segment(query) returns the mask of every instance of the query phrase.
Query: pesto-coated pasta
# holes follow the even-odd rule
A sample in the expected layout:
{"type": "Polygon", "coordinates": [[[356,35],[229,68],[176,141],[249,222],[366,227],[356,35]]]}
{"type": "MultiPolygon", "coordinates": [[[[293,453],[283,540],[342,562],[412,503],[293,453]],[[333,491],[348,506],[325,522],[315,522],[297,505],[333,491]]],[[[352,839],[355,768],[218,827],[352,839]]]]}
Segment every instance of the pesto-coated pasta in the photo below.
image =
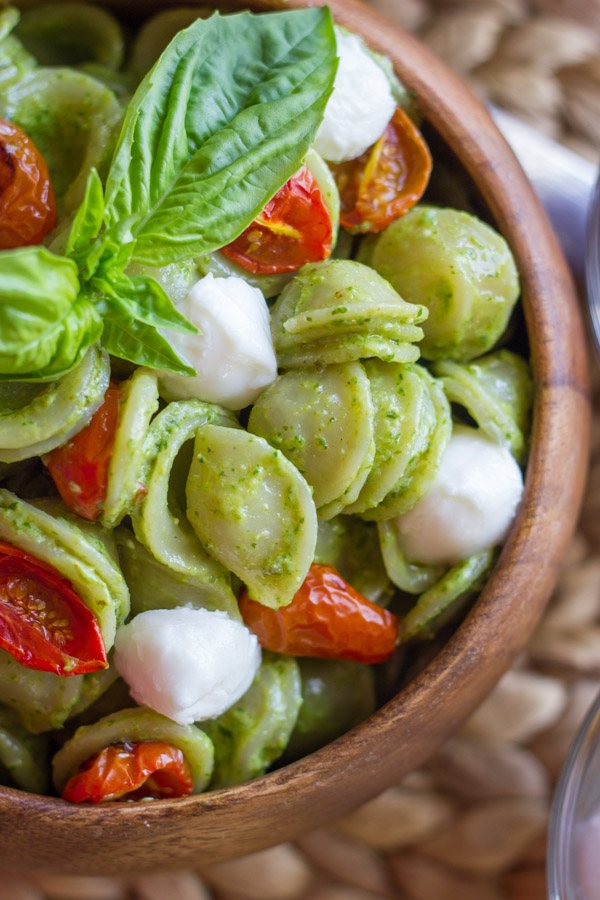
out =
{"type": "Polygon", "coordinates": [[[277,607],[288,604],[304,580],[314,555],[317,531],[317,515],[309,486],[294,466],[278,451],[261,438],[243,431],[208,425],[198,429],[187,486],[187,516],[206,550],[243,581],[253,599],[268,606],[277,607]]]}
{"type": "Polygon", "coordinates": [[[400,294],[412,303],[424,305],[429,311],[429,316],[423,326],[425,336],[420,345],[423,356],[430,360],[449,359],[468,361],[490,350],[504,332],[519,294],[518,275],[512,255],[505,240],[492,228],[474,216],[461,211],[423,206],[417,206],[389,226],[378,237],[365,241],[359,257],[390,282],[400,294]]]}
{"type": "MultiPolygon", "coordinates": [[[[231,593],[229,573],[217,561],[206,553],[186,519],[184,498],[174,489],[173,474],[180,452],[186,443],[194,438],[197,431],[211,422],[225,423],[233,428],[237,423],[233,416],[220,408],[200,401],[191,400],[170,403],[151,423],[144,446],[144,463],[138,477],[146,492],[142,500],[132,511],[132,522],[136,536],[159,562],[184,575],[188,575],[210,586],[210,590],[220,594],[226,604],[231,593]]],[[[181,480],[184,485],[188,469],[186,459],[182,467],[181,480]]]]}
{"type": "Polygon", "coordinates": [[[426,308],[405,302],[387,282],[370,269],[353,260],[333,260],[304,266],[279,297],[272,311],[272,333],[280,365],[284,368],[340,363],[374,356],[399,362],[410,362],[418,359],[419,351],[415,343],[422,338],[423,332],[419,325],[427,315],[426,308]]]}
{"type": "Polygon", "coordinates": [[[295,725],[302,702],[300,671],[297,661],[293,658],[264,652],[262,663],[251,687],[241,699],[217,719],[201,723],[202,727],[213,741],[215,749],[215,766],[210,788],[217,789],[245,782],[264,774],[268,768],[285,750],[295,725]]]}
{"type": "Polygon", "coordinates": [[[418,599],[416,604],[405,617],[403,623],[403,633],[405,640],[421,640],[433,637],[443,625],[460,612],[466,602],[482,587],[486,577],[496,558],[495,549],[486,549],[453,566],[443,575],[439,581],[425,591],[418,599]]]}
{"type": "Polygon", "coordinates": [[[122,393],[120,402],[119,421],[115,436],[108,474],[107,489],[100,521],[108,528],[114,527],[128,514],[139,496],[142,489],[139,479],[144,457],[144,446],[151,419],[158,408],[158,387],[156,374],[149,369],[139,368],[126,382],[121,384],[122,393]]]}
{"type": "Polygon", "coordinates": [[[517,461],[522,463],[526,457],[530,426],[532,395],[532,386],[529,368],[525,360],[508,350],[503,349],[464,365],[448,360],[438,361],[433,368],[434,373],[439,377],[449,401],[464,406],[470,415],[492,440],[509,446],[517,461]]]}
{"type": "Polygon", "coordinates": [[[131,612],[133,616],[150,609],[170,609],[182,606],[225,611],[230,618],[241,619],[236,598],[225,574],[220,578],[216,577],[212,580],[193,574],[185,574],[159,562],[134,537],[124,526],[116,532],[122,570],[131,595],[131,612]]]}
{"type": "Polygon", "coordinates": [[[0,783],[5,783],[35,793],[46,793],[49,785],[49,777],[46,740],[42,737],[33,735],[27,731],[10,710],[0,707],[0,783]],[[6,778],[2,777],[5,772],[6,778]]]}
{"type": "Polygon", "coordinates": [[[88,675],[60,676],[50,672],[40,671],[22,666],[14,657],[4,650],[0,650],[0,694],[3,704],[15,711],[25,728],[33,734],[37,734],[62,727],[74,708],[81,695],[84,680],[88,675]]]}
{"type": "Polygon", "coordinates": [[[116,70],[122,64],[125,46],[123,31],[119,22],[107,11],[99,7],[69,2],[27,9],[22,12],[16,34],[30,53],[44,66],[73,66],[88,62],[96,62],[116,70]]]}
{"type": "Polygon", "coordinates": [[[88,75],[68,68],[39,67],[25,74],[16,82],[7,86],[0,96],[0,116],[12,121],[26,132],[43,154],[48,165],[59,210],[69,213],[81,202],[90,168],[95,167],[100,170],[108,163],[122,115],[122,108],[113,93],[98,81],[88,75]]]}
{"type": "Polygon", "coordinates": [[[45,454],[65,443],[86,424],[102,402],[110,378],[110,367],[108,355],[98,346],[93,346],[88,352],[80,364],[66,375],[47,385],[29,384],[14,382],[0,383],[0,461],[7,463],[18,461],[45,454]]]}
{"type": "Polygon", "coordinates": [[[427,386],[431,403],[431,411],[433,415],[433,424],[424,447],[418,451],[413,460],[409,460],[409,464],[402,478],[377,506],[360,512],[364,518],[374,521],[381,521],[404,513],[411,509],[426,492],[435,477],[442,457],[448,445],[452,429],[452,424],[450,408],[442,387],[423,367],[414,367],[427,386]]]}
{"type": "Polygon", "coordinates": [[[19,20],[19,12],[13,7],[6,7],[0,11],[0,89],[4,90],[9,85],[16,82],[27,72],[35,68],[36,63],[34,57],[28,53],[21,42],[11,33],[19,20]]]}
{"type": "Polygon", "coordinates": [[[187,27],[199,17],[205,18],[213,14],[214,9],[210,7],[199,7],[181,6],[159,12],[144,23],[136,35],[132,45],[128,68],[139,78],[143,77],[154,64],[173,37],[181,30],[187,27]]]}
{"type": "Polygon", "coordinates": [[[399,543],[394,519],[389,519],[377,523],[381,552],[386,572],[393,583],[403,591],[412,594],[419,594],[433,587],[445,572],[445,567],[416,563],[408,560],[399,543]]]}
{"type": "Polygon", "coordinates": [[[56,790],[60,794],[71,776],[77,773],[81,765],[94,755],[112,743],[149,741],[156,740],[165,741],[181,750],[189,767],[194,785],[194,793],[200,793],[205,790],[211,778],[214,761],[214,750],[210,738],[202,731],[193,725],[180,725],[150,709],[139,707],[119,711],[101,719],[94,724],[78,728],[73,737],[68,740],[53,758],[53,779],[56,790]]]}
{"type": "Polygon", "coordinates": [[[395,591],[385,570],[378,540],[377,527],[356,517],[341,515],[319,523],[314,561],[319,564],[331,565],[361,594],[381,606],[387,607],[395,591]]]}
{"type": "Polygon", "coordinates": [[[304,658],[299,660],[302,685],[302,703],[295,727],[285,753],[285,762],[290,761],[313,752],[357,725],[373,713],[376,707],[375,682],[373,671],[369,666],[342,660],[328,660],[304,658]]]}
{"type": "Polygon", "coordinates": [[[253,406],[248,425],[249,431],[262,437],[279,450],[291,461],[313,489],[313,499],[320,518],[330,518],[355,499],[371,468],[375,447],[373,439],[373,409],[369,384],[364,368],[359,362],[353,362],[322,369],[291,370],[281,375],[261,395],[253,406]]]}

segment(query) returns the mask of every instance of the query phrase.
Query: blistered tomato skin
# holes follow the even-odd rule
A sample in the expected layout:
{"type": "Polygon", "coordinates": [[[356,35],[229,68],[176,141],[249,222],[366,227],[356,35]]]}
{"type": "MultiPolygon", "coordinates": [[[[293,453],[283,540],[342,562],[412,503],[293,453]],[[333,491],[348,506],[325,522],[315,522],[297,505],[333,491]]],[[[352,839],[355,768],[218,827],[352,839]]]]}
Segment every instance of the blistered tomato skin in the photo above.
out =
{"type": "Polygon", "coordinates": [[[62,798],[76,803],[85,802],[97,803],[126,797],[129,801],[147,798],[162,799],[179,797],[193,792],[193,783],[188,765],[180,749],[161,741],[144,741],[137,743],[123,743],[111,745],[88,760],[80,771],[69,780],[63,791],[62,798]]]}
{"type": "Polygon", "coordinates": [[[248,271],[257,274],[275,274],[295,271],[306,263],[323,261],[331,255],[333,227],[331,216],[317,180],[305,165],[293,176],[267,204],[262,212],[236,240],[220,250],[225,256],[248,271]]]}
{"type": "Polygon", "coordinates": [[[359,158],[331,167],[341,196],[340,222],[348,230],[354,233],[376,233],[404,214],[419,201],[425,190],[431,173],[432,161],[428,148],[418,129],[399,106],[381,138],[359,158]]]}
{"type": "Polygon", "coordinates": [[[46,456],[45,463],[64,502],[73,512],[90,521],[95,521],[101,513],[106,496],[109,469],[119,416],[121,390],[112,382],[106,392],[103,403],[93,416],[89,424],[63,446],[57,448],[46,456]]]}
{"type": "Polygon", "coordinates": [[[26,134],[14,124],[0,118],[0,250],[11,249],[40,244],[44,238],[55,226],[57,219],[56,204],[47,166],[43,156],[26,134]]]}
{"type": "Polygon", "coordinates": [[[266,649],[288,655],[350,660],[370,664],[382,662],[394,653],[399,639],[399,623],[396,616],[373,603],[352,588],[332,566],[313,564],[302,586],[288,606],[272,609],[250,599],[245,590],[240,597],[240,610],[247,627],[256,634],[261,645],[266,649]]]}
{"type": "Polygon", "coordinates": [[[96,617],[75,592],[69,582],[50,566],[11,545],[0,542],[0,647],[8,652],[23,666],[64,676],[84,674],[106,668],[107,660],[105,647],[96,617]]]}

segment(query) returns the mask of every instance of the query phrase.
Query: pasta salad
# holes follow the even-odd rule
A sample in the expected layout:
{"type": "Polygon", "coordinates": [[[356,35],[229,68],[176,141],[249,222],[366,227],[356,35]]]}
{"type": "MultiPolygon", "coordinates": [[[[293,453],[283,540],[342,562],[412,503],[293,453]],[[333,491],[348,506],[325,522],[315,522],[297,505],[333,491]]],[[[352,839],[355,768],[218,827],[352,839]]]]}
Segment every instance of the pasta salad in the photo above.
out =
{"type": "Polygon", "coordinates": [[[332,21],[327,7],[262,14],[172,8],[148,20],[132,38],[106,10],[88,5],[58,5],[0,12],[0,783],[83,803],[171,798],[242,783],[315,750],[366,718],[384,698],[386,680],[402,666],[402,652],[450,628],[483,586],[520,503],[530,423],[531,379],[527,361],[505,346],[519,290],[517,269],[504,237],[470,212],[434,205],[426,193],[433,164],[414,99],[398,81],[389,62],[332,21]]]}

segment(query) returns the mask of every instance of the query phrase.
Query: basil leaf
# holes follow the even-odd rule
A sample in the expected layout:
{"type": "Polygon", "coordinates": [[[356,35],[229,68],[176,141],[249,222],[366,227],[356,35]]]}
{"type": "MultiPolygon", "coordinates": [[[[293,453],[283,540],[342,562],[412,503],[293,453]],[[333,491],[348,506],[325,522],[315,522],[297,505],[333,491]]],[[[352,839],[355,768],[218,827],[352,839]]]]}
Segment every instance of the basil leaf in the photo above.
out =
{"type": "Polygon", "coordinates": [[[337,66],[335,34],[327,7],[258,15],[248,13],[199,19],[175,37],[139,87],[128,108],[107,181],[105,224],[119,244],[135,239],[132,260],[159,266],[210,252],[232,241],[245,229],[273,195],[297,171],[317,131],[332,87],[337,66]]]}
{"type": "Polygon", "coordinates": [[[127,311],[129,316],[147,324],[189,334],[199,334],[199,330],[179,312],[164,289],[152,276],[145,274],[130,277],[126,275],[110,273],[108,278],[94,278],[91,283],[92,290],[105,297],[117,302],[116,306],[127,311]]]}
{"type": "Polygon", "coordinates": [[[81,294],[76,265],[72,260],[55,255],[41,245],[0,252],[0,381],[42,381],[53,380],[71,369],[80,361],[88,347],[98,339],[102,331],[102,323],[93,305],[81,294]]]}
{"type": "Polygon", "coordinates": [[[69,234],[66,247],[66,255],[72,258],[77,262],[86,278],[91,277],[98,264],[100,252],[93,253],[92,245],[96,240],[103,223],[104,207],[103,187],[96,169],[92,168],[89,173],[84,195],[82,202],[74,218],[69,234]]]}
{"type": "Polygon", "coordinates": [[[109,353],[122,359],[128,360],[134,364],[169,370],[183,375],[195,375],[196,371],[181,361],[169,343],[155,327],[131,315],[129,304],[120,300],[105,298],[99,302],[98,307],[101,311],[104,325],[102,336],[102,344],[109,353]]]}

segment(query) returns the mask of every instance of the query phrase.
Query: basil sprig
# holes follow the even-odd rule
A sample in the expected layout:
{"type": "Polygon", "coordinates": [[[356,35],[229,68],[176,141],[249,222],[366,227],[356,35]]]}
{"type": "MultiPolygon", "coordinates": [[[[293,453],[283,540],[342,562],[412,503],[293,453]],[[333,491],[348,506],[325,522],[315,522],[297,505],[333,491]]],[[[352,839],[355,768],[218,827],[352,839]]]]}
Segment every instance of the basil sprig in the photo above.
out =
{"type": "Polygon", "coordinates": [[[127,109],[104,190],[96,171],[90,171],[84,198],[72,224],[64,258],[39,247],[0,252],[0,380],[52,380],[72,368],[99,337],[108,352],[136,363],[188,374],[195,373],[178,358],[159,328],[196,333],[196,329],[178,312],[160,285],[148,275],[128,276],[125,268],[131,262],[160,266],[212,252],[236,239],[300,166],[323,117],[337,67],[335,35],[329,9],[321,8],[261,15],[247,13],[199,19],[176,36],[141,83],[127,109]]]}

